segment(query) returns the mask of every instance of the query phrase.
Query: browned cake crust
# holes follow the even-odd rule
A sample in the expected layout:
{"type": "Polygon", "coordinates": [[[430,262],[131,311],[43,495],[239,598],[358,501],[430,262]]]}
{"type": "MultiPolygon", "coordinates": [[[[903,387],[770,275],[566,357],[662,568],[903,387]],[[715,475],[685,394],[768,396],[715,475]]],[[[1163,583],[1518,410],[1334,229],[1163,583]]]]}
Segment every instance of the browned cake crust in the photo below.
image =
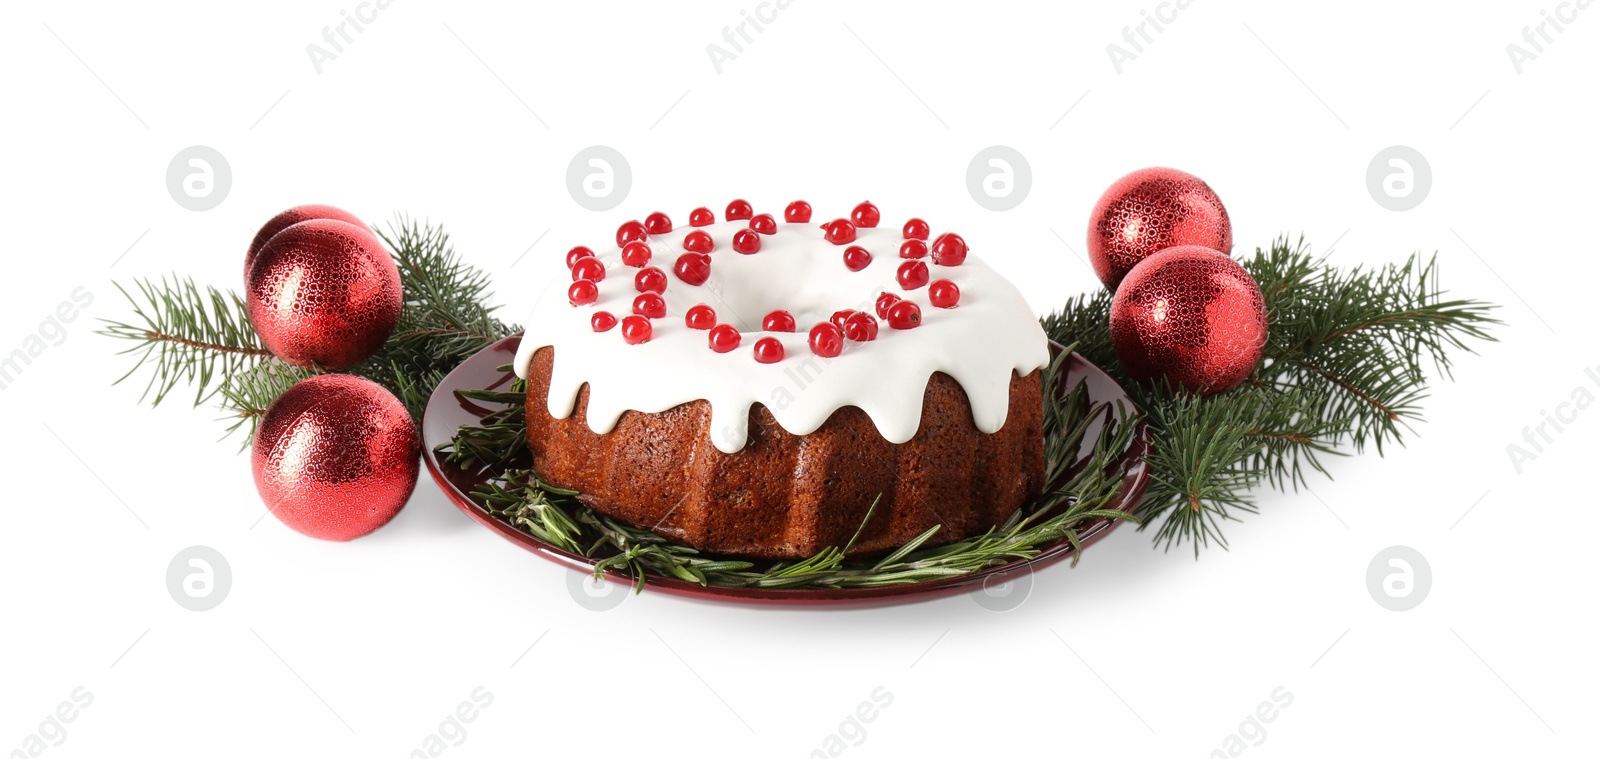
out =
{"type": "Polygon", "coordinates": [[[975,427],[966,393],[952,377],[936,372],[928,382],[920,427],[912,440],[896,445],[883,439],[868,416],[856,407],[839,408],[816,432],[792,435],[759,403],[752,408],[748,444],[735,454],[721,453],[710,440],[710,404],[701,399],[655,414],[627,411],[608,434],[593,433],[586,420],[589,385],[582,385],[573,414],[564,420],[550,417],[546,404],[555,349],[546,346],[534,353],[528,373],[527,407],[528,437],[538,474],[550,484],[579,491],[581,500],[594,510],[710,552],[763,558],[805,558],[829,546],[843,547],[860,527],[875,499],[878,503],[849,553],[857,554],[894,549],[936,524],[944,525],[928,545],[954,541],[990,529],[1042,490],[1044,477],[1043,420],[1040,371],[1012,378],[1008,419],[998,432],[984,435],[975,427]]]}

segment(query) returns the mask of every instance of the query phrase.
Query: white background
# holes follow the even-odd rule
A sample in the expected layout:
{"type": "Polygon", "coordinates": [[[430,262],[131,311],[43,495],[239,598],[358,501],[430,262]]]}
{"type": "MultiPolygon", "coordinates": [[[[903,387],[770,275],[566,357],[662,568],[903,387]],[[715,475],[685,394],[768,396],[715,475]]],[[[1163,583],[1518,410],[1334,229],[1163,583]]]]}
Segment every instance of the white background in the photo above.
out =
{"type": "Polygon", "coordinates": [[[1588,8],[1518,74],[1505,50],[1554,3],[1314,5],[1194,1],[1118,74],[1105,50],[1155,2],[1102,2],[1093,10],[996,2],[954,7],[796,1],[718,74],[705,51],[755,3],[571,3],[536,9],[397,0],[317,74],[305,50],[355,4],[345,2],[11,5],[0,28],[5,246],[0,353],[17,348],[80,286],[94,303],[1,394],[6,497],[0,513],[0,753],[18,750],[78,685],[94,695],[46,756],[407,756],[480,685],[495,699],[443,754],[807,756],[882,685],[894,698],[844,756],[987,755],[1028,748],[1093,755],[1208,756],[1280,685],[1294,701],[1245,743],[1244,756],[1567,755],[1594,742],[1593,471],[1600,409],[1586,409],[1518,474],[1506,449],[1581,386],[1600,397],[1584,367],[1597,367],[1593,89],[1600,9],[1588,8]],[[507,317],[519,320],[568,246],[605,241],[621,220],[746,197],[766,212],[803,197],[829,217],[868,197],[892,220],[916,214],[959,230],[1042,311],[1098,284],[1079,258],[1089,207],[1116,176],[1146,165],[1173,165],[1205,177],[1230,207],[1238,254],[1290,233],[1343,266],[1381,264],[1436,250],[1451,293],[1498,302],[1505,325],[1426,400],[1428,419],[1402,447],[1337,461],[1309,493],[1261,493],[1262,515],[1229,527],[1230,551],[1152,551],[1149,535],[1125,527],[1089,551],[1080,567],[1041,571],[1020,608],[990,613],[967,596],[873,611],[772,610],[696,603],[647,593],[600,613],[575,602],[564,570],[513,547],[465,518],[427,480],[392,525],[348,545],[312,541],[261,515],[248,464],[210,409],[140,406],[136,384],[110,385],[128,364],[94,322],[130,313],[111,283],[174,272],[238,288],[242,255],[257,226],[284,207],[313,201],[343,206],[378,224],[399,212],[445,224],[466,259],[493,273],[507,317]],[[587,212],[566,193],[567,161],[595,143],[619,149],[633,169],[632,194],[613,212],[587,212]],[[215,611],[187,612],[167,595],[166,564],[189,545],[213,546],[232,565],[233,590],[215,611]],[[1433,568],[1432,593],[1412,612],[1383,610],[1365,588],[1368,561],[1392,544],[1417,548],[1433,568]],[[1011,212],[983,210],[966,191],[965,167],[980,148],[1015,147],[1033,168],[1032,193],[1011,212]],[[1411,212],[1384,210],[1365,188],[1367,162],[1391,144],[1417,148],[1433,167],[1431,194],[1411,212]],[[232,166],[232,191],[213,211],[186,211],[166,191],[167,163],[191,144],[216,148],[232,166]]]}

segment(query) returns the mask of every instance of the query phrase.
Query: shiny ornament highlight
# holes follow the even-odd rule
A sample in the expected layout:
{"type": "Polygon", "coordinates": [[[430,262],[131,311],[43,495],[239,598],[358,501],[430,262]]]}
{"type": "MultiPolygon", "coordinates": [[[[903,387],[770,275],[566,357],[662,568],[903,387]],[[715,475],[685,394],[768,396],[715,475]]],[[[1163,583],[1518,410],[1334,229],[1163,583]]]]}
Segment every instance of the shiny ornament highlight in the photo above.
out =
{"type": "Polygon", "coordinates": [[[333,219],[347,222],[359,227],[370,230],[359,218],[348,212],[334,206],[319,204],[307,204],[288,209],[274,216],[259,229],[248,248],[244,270],[246,278],[261,249],[279,232],[297,223],[313,219],[333,219]]]}
{"type": "Polygon", "coordinates": [[[1097,275],[1108,290],[1115,290],[1127,273],[1142,260],[1164,249],[1182,245],[1200,245],[1227,254],[1232,248],[1231,224],[1227,211],[1214,191],[1198,177],[1171,168],[1146,168],[1131,173],[1116,181],[1098,200],[1090,217],[1087,242],[1089,259],[1097,275]]]}
{"type": "Polygon", "coordinates": [[[1229,257],[1203,246],[1180,246],[1156,253],[1132,268],[1117,290],[1110,310],[1110,329],[1113,348],[1129,377],[1142,382],[1163,377],[1188,391],[1208,395],[1231,389],[1246,379],[1260,361],[1269,328],[1262,291],[1248,272],[1229,257]]]}
{"type": "Polygon", "coordinates": [[[252,467],[257,490],[271,514],[293,530],[321,540],[346,541],[369,534],[390,521],[404,507],[418,479],[420,438],[408,411],[393,394],[372,381],[349,375],[327,374],[303,380],[282,394],[261,418],[252,447],[252,467]]]}
{"type": "Polygon", "coordinates": [[[297,223],[276,234],[260,251],[246,279],[246,300],[250,320],[266,347],[283,361],[300,366],[336,370],[348,368],[369,357],[381,347],[398,322],[402,304],[401,280],[394,261],[375,235],[363,228],[339,220],[317,219],[297,223]]]}

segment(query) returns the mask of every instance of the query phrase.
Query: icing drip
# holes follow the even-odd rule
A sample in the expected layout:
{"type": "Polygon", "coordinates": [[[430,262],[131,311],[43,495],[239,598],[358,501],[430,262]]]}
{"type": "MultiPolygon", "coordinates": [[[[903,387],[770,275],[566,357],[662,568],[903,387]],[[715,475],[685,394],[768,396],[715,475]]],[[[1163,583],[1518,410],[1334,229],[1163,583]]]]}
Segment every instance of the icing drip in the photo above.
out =
{"type": "MultiPolygon", "coordinates": [[[[597,433],[609,433],[625,410],[656,413],[699,399],[711,403],[711,440],[721,452],[734,453],[745,446],[751,405],[763,403],[787,432],[805,436],[822,426],[835,410],[848,405],[862,409],[887,441],[903,444],[914,436],[921,421],[924,390],[933,372],[944,372],[959,383],[968,395],[977,429],[988,434],[999,430],[1007,419],[1011,374],[1028,374],[1048,363],[1047,337],[1016,288],[973,255],[958,266],[943,266],[926,259],[932,280],[948,279],[960,289],[959,307],[948,309],[932,306],[927,286],[905,291],[896,281],[902,230],[861,227],[850,244],[865,248],[873,258],[860,272],[844,265],[844,246],[828,242],[816,223],[780,223],[774,235],[761,235],[759,251],[746,256],[734,251],[733,236],[750,225],[741,219],[691,229],[708,233],[715,243],[709,280],[696,287],[669,272],[665,292],[666,316],[651,320],[651,340],[629,346],[616,329],[595,333],[591,320],[597,311],[608,311],[619,319],[632,313],[637,269],[624,264],[620,247],[595,251],[607,272],[593,304],[575,307],[566,298],[567,281],[552,282],[533,309],[514,367],[525,378],[534,351],[550,345],[555,351],[547,410],[556,418],[570,417],[583,384],[590,385],[586,423],[597,433]],[[874,301],[884,291],[915,302],[921,309],[922,325],[910,330],[891,329],[883,319],[876,340],[846,343],[841,355],[828,359],[814,354],[806,342],[809,329],[842,308],[874,313],[874,301]],[[707,331],[686,326],[685,313],[702,302],[715,310],[718,324],[731,324],[743,333],[740,347],[723,354],[709,349],[707,331]],[[762,331],[762,317],[779,308],[792,313],[798,326],[794,333],[762,331]],[[754,344],[765,336],[780,341],[786,358],[767,365],[754,360],[754,344]]],[[[687,225],[667,234],[646,237],[653,254],[649,265],[667,269],[682,254],[687,225]]]]}

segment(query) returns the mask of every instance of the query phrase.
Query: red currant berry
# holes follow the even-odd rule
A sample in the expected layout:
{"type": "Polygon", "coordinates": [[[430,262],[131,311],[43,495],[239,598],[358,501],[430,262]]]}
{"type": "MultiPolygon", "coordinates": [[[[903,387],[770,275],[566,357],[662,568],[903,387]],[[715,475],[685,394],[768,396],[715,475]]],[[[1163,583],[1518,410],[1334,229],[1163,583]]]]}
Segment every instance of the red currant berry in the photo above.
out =
{"type": "Polygon", "coordinates": [[[579,279],[572,283],[568,290],[569,301],[573,306],[577,306],[593,304],[597,300],[598,294],[598,288],[593,281],[579,279]]]}
{"type": "Polygon", "coordinates": [[[763,320],[763,329],[767,331],[782,332],[794,332],[796,328],[796,323],[792,314],[786,310],[774,310],[766,315],[763,320]]]}
{"type": "Polygon", "coordinates": [[[583,246],[578,246],[570,249],[566,256],[566,265],[571,269],[579,259],[589,257],[594,257],[593,251],[587,247],[583,246]]]}
{"type": "Polygon", "coordinates": [[[650,246],[642,240],[634,240],[623,246],[621,257],[624,264],[633,267],[642,267],[648,263],[652,254],[650,246]]]}
{"type": "Polygon", "coordinates": [[[934,263],[947,266],[960,266],[965,260],[969,249],[963,238],[956,233],[945,233],[938,236],[932,244],[932,258],[934,263]]]}
{"type": "Polygon", "coordinates": [[[891,328],[899,330],[913,329],[921,324],[921,312],[916,303],[908,300],[901,300],[889,309],[887,320],[891,328]]]}
{"type": "Polygon", "coordinates": [[[842,245],[856,241],[856,228],[848,219],[837,219],[822,226],[825,231],[825,238],[828,242],[838,245],[842,245]]]}
{"type": "Polygon", "coordinates": [[[749,227],[751,230],[764,235],[771,235],[776,233],[777,229],[777,223],[775,219],[772,215],[763,213],[755,216],[750,220],[749,227]]]}
{"type": "Polygon", "coordinates": [[[752,218],[753,214],[753,208],[750,203],[742,199],[735,199],[729,203],[725,210],[725,217],[727,221],[744,220],[748,220],[752,218]]]}
{"type": "Polygon", "coordinates": [[[870,315],[863,312],[855,312],[845,320],[845,324],[843,328],[844,335],[850,340],[856,342],[866,342],[875,339],[878,333],[878,321],[870,315]]]}
{"type": "Polygon", "coordinates": [[[710,330],[708,338],[711,349],[718,353],[727,353],[737,348],[741,342],[741,334],[734,326],[726,324],[718,324],[710,330]]]}
{"type": "Polygon", "coordinates": [[[940,279],[930,284],[929,291],[929,298],[932,305],[941,308],[953,308],[958,304],[960,296],[959,287],[953,282],[947,279],[940,279]]]}
{"type": "Polygon", "coordinates": [[[659,212],[655,212],[648,215],[644,221],[644,225],[647,232],[652,235],[662,235],[670,233],[673,229],[673,225],[670,219],[665,213],[659,212]]]}
{"type": "Polygon", "coordinates": [[[697,253],[710,253],[715,249],[715,245],[714,241],[710,235],[704,231],[696,230],[688,234],[684,239],[683,245],[685,250],[697,253]]]}
{"type": "Polygon", "coordinates": [[[698,304],[687,311],[685,318],[686,326],[692,329],[708,330],[715,326],[716,315],[713,308],[705,304],[698,304]]]}
{"type": "Polygon", "coordinates": [[[592,327],[595,332],[605,332],[615,327],[618,322],[617,318],[609,312],[603,311],[598,311],[591,318],[591,323],[592,327]]]}
{"type": "Polygon", "coordinates": [[[843,256],[846,267],[852,271],[860,271],[865,268],[871,263],[872,257],[870,253],[865,249],[859,246],[849,246],[844,252],[843,256]]]}
{"type": "Polygon", "coordinates": [[[881,219],[879,209],[869,201],[863,201],[854,208],[851,215],[853,223],[859,228],[876,228],[881,219]]]}
{"type": "Polygon", "coordinates": [[[746,229],[736,231],[732,241],[733,250],[741,254],[752,254],[758,252],[761,247],[760,236],[754,231],[746,229]]]}
{"type": "Polygon", "coordinates": [[[785,352],[782,343],[775,338],[767,337],[756,341],[754,348],[754,354],[757,361],[764,364],[776,363],[784,358],[785,352]]]}
{"type": "Polygon", "coordinates": [[[635,276],[635,288],[640,292],[664,293],[668,283],[667,275],[663,270],[657,267],[647,267],[640,270],[635,276]]]}
{"type": "Polygon", "coordinates": [[[917,289],[927,284],[929,280],[929,271],[925,262],[917,260],[902,262],[897,272],[897,280],[903,289],[910,290],[917,289]]]}
{"type": "Polygon", "coordinates": [[[812,214],[812,207],[808,202],[801,200],[796,200],[787,206],[784,213],[786,222],[793,223],[807,223],[811,220],[812,214]]]}
{"type": "Polygon", "coordinates": [[[665,316],[666,310],[665,302],[661,295],[653,292],[645,292],[637,296],[633,302],[633,313],[649,318],[661,318],[665,316]]]}
{"type": "Polygon", "coordinates": [[[849,317],[857,313],[854,309],[844,309],[833,312],[829,318],[829,322],[835,326],[843,330],[849,317]]]}
{"type": "Polygon", "coordinates": [[[877,298],[875,304],[875,309],[880,318],[887,318],[888,312],[893,305],[901,300],[901,298],[891,293],[886,292],[880,294],[877,298]]]}
{"type": "Polygon", "coordinates": [[[641,240],[645,239],[647,235],[647,231],[645,227],[641,222],[635,220],[626,222],[619,227],[616,234],[616,242],[619,248],[626,245],[626,244],[635,240],[641,240]]]}
{"type": "Polygon", "coordinates": [[[573,280],[587,280],[598,282],[604,279],[606,272],[604,264],[597,258],[591,256],[579,259],[572,267],[571,272],[573,280]]]}
{"type": "Polygon", "coordinates": [[[837,357],[843,350],[843,333],[838,327],[830,323],[822,322],[811,328],[808,339],[808,343],[813,353],[824,358],[837,357]]]}
{"type": "Polygon", "coordinates": [[[711,260],[709,256],[699,253],[686,253],[679,256],[674,266],[674,272],[680,279],[688,284],[697,286],[705,283],[709,277],[711,265],[711,260]]]}
{"type": "Polygon", "coordinates": [[[636,345],[646,342],[652,337],[653,328],[650,322],[645,316],[631,315],[623,318],[621,331],[625,342],[630,345],[636,345]]]}
{"type": "Polygon", "coordinates": [[[921,240],[913,239],[908,239],[900,246],[899,257],[907,259],[920,259],[927,256],[929,250],[927,244],[921,240]]]}
{"type": "Polygon", "coordinates": [[[930,227],[926,222],[918,218],[913,218],[906,222],[903,228],[903,237],[906,239],[912,239],[927,240],[930,233],[930,227]]]}
{"type": "Polygon", "coordinates": [[[699,227],[711,225],[716,221],[714,215],[708,208],[700,207],[691,211],[689,218],[690,227],[699,227]]]}

